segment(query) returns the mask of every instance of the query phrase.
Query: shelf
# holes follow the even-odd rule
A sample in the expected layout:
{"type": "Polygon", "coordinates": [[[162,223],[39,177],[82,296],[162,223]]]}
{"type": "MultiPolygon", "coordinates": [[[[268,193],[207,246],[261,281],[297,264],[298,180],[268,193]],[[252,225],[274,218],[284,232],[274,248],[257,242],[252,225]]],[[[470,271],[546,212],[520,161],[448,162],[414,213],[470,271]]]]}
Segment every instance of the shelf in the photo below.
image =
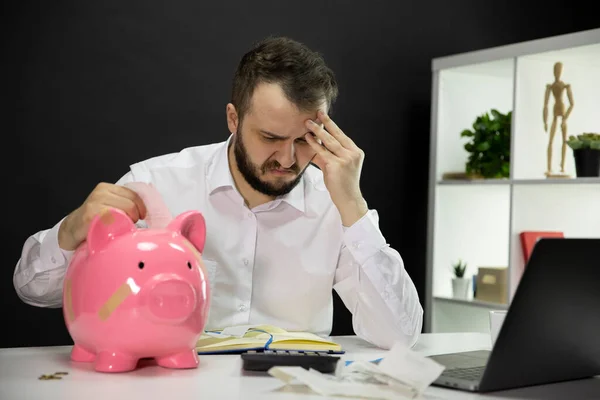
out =
{"type": "Polygon", "coordinates": [[[524,42],[510,44],[479,50],[435,58],[432,62],[432,70],[434,71],[459,67],[463,67],[505,59],[509,57],[532,56],[538,55],[542,56],[556,52],[561,52],[565,55],[575,55],[582,52],[588,53],[589,46],[597,45],[600,29],[590,29],[583,31],[575,32],[557,36],[537,39],[524,42]]]}
{"type": "Polygon", "coordinates": [[[484,179],[462,180],[457,179],[455,180],[440,180],[436,183],[439,185],[508,185],[512,182],[508,179],[484,179]]]}
{"type": "Polygon", "coordinates": [[[534,179],[485,179],[463,180],[439,180],[436,184],[441,185],[518,185],[569,185],[573,184],[577,185],[582,184],[591,184],[600,185],[600,177],[584,177],[582,178],[556,178],[534,179]]]}
{"type": "Polygon", "coordinates": [[[504,304],[488,302],[475,299],[461,299],[439,296],[433,297],[437,301],[445,302],[463,305],[468,306],[482,307],[491,309],[506,310],[508,309],[508,305],[504,304]]]}
{"type": "MultiPolygon", "coordinates": [[[[597,208],[600,203],[600,185],[577,185],[569,186],[568,190],[557,186],[549,185],[532,186],[524,185],[515,186],[512,195],[513,212],[512,213],[511,246],[513,250],[511,256],[510,283],[510,299],[513,296],[524,270],[524,265],[519,234],[524,231],[560,231],[568,238],[600,238],[600,213],[597,208]]],[[[568,274],[568,266],[564,267],[568,274]]]]}
{"type": "Polygon", "coordinates": [[[452,290],[452,264],[460,259],[468,264],[464,275],[468,278],[477,273],[478,267],[498,266],[507,267],[509,262],[510,187],[505,185],[477,186],[463,187],[448,185],[439,187],[436,191],[435,212],[435,221],[433,231],[433,261],[432,294],[436,296],[447,297],[451,296],[452,290]]]}
{"type": "MultiPolygon", "coordinates": [[[[519,179],[544,179],[547,166],[549,139],[555,101],[551,94],[548,100],[547,109],[547,132],[544,128],[543,114],[546,85],[553,83],[555,79],[554,72],[555,63],[559,62],[563,64],[560,79],[571,87],[574,102],[574,106],[567,122],[566,134],[575,136],[587,132],[600,132],[600,119],[598,119],[598,93],[600,93],[600,44],[596,44],[524,56],[517,58],[515,90],[515,109],[513,127],[514,146],[511,159],[513,163],[512,177],[519,179]]],[[[561,128],[562,119],[558,118],[551,150],[551,167],[554,173],[560,171],[563,138],[561,128]]],[[[567,145],[565,155],[565,171],[571,175],[575,176],[575,163],[572,149],[567,145]]],[[[567,90],[560,95],[566,111],[570,105],[567,90]]]]}
{"type": "Polygon", "coordinates": [[[543,62],[554,62],[558,59],[564,63],[574,64],[586,66],[592,66],[600,68],[600,43],[595,43],[565,48],[563,49],[553,50],[520,56],[520,59],[543,62]]]}
{"type": "Polygon", "coordinates": [[[487,77],[509,79],[507,80],[512,81],[514,72],[514,60],[513,56],[508,58],[493,61],[476,63],[467,65],[443,69],[444,72],[451,72],[454,74],[462,74],[465,76],[472,76],[487,77]]]}
{"type": "MultiPolygon", "coordinates": [[[[428,213],[426,310],[425,331],[433,332],[489,331],[489,311],[493,309],[508,309],[508,304],[497,304],[474,299],[471,291],[467,299],[453,298],[451,266],[460,259],[467,263],[466,278],[472,277],[480,267],[507,267],[507,303],[511,302],[525,268],[520,238],[522,231],[561,231],[566,238],[590,237],[600,239],[600,177],[576,177],[574,151],[568,146],[563,146],[563,135],[574,136],[587,132],[600,133],[598,110],[600,87],[600,28],[587,31],[434,59],[432,65],[432,96],[430,130],[430,171],[428,213]],[[478,117],[493,110],[505,113],[512,111],[510,147],[510,176],[504,179],[467,179],[464,172],[470,154],[464,148],[471,139],[460,135],[463,130],[473,130],[473,123],[478,117]],[[556,62],[562,63],[561,81],[569,85],[574,105],[563,133],[558,117],[552,146],[549,150],[549,133],[553,120],[556,100],[551,92],[547,104],[546,130],[543,118],[547,86],[555,81],[556,62]],[[559,173],[564,150],[565,177],[546,177],[549,151],[551,155],[551,173],[559,173]]],[[[571,105],[566,90],[562,90],[562,100],[567,109],[571,105]]]]}
{"type": "Polygon", "coordinates": [[[600,178],[593,177],[587,178],[558,178],[536,179],[515,179],[511,180],[512,184],[517,185],[568,185],[591,184],[600,185],[600,178]]]}
{"type": "Polygon", "coordinates": [[[434,139],[436,148],[434,156],[436,160],[436,180],[442,178],[444,172],[463,170],[469,154],[463,147],[470,140],[460,136],[463,130],[473,128],[473,124],[477,117],[494,109],[505,114],[513,109],[513,91],[514,59],[509,59],[446,70],[439,71],[439,79],[437,114],[435,124],[437,132],[434,139]]]}

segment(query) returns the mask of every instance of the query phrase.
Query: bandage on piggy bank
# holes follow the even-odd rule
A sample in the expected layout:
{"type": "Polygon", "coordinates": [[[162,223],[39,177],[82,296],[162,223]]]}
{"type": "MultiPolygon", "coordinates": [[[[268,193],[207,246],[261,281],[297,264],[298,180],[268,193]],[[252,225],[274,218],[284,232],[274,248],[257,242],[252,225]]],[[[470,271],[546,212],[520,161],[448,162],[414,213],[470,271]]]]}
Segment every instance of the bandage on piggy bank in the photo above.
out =
{"type": "Polygon", "coordinates": [[[93,362],[96,372],[122,372],[136,369],[141,358],[154,358],[159,366],[170,368],[196,368],[199,362],[195,346],[203,330],[208,317],[210,297],[208,279],[201,255],[206,237],[205,220],[200,212],[190,211],[177,216],[164,228],[138,228],[126,214],[120,210],[109,208],[92,219],[86,240],[75,252],[66,272],[63,289],[63,313],[67,328],[74,342],[70,359],[81,362],[93,362]]]}

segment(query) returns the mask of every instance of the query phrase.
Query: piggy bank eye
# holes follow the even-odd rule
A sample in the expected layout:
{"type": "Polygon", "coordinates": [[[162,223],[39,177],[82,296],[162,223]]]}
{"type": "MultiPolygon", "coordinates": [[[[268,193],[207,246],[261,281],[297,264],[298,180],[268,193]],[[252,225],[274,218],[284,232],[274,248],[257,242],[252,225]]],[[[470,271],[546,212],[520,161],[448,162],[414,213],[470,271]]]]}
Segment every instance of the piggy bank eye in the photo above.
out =
{"type": "Polygon", "coordinates": [[[143,269],[144,267],[144,262],[139,262],[138,267],[140,268],[138,269],[143,269]]]}
{"type": "Polygon", "coordinates": [[[187,265],[189,269],[192,269],[192,265],[188,260],[187,265]]]}

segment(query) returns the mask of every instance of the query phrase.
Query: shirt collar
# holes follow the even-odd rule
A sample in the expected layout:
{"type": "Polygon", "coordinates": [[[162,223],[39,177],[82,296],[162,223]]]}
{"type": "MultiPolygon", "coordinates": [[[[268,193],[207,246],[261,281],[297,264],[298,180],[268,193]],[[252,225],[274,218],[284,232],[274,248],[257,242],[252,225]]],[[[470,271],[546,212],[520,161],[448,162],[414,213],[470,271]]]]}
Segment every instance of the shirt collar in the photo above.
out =
{"type": "MultiPolygon", "coordinates": [[[[235,185],[231,171],[229,167],[228,156],[228,148],[234,135],[230,135],[226,142],[222,143],[216,153],[206,171],[208,181],[211,195],[219,189],[228,187],[235,189],[235,185]]],[[[277,204],[281,201],[285,202],[304,213],[305,211],[304,184],[305,176],[303,176],[294,189],[287,194],[279,197],[274,200],[277,204]]]]}
{"type": "Polygon", "coordinates": [[[233,135],[230,135],[226,142],[221,143],[210,162],[206,170],[207,178],[209,183],[210,189],[209,193],[212,194],[218,189],[228,187],[235,188],[234,181],[231,173],[229,167],[227,155],[227,151],[233,135]]]}

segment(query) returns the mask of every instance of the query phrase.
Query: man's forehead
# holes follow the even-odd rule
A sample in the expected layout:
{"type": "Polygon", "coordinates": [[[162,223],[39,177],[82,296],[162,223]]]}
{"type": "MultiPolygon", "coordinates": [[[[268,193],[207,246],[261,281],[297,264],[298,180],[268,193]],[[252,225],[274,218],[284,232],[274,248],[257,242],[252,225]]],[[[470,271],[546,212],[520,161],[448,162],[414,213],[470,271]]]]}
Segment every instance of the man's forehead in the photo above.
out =
{"type": "Polygon", "coordinates": [[[277,84],[260,84],[255,89],[250,102],[248,112],[254,114],[258,117],[266,115],[271,116],[276,116],[292,118],[316,118],[317,111],[321,109],[327,112],[327,102],[324,97],[320,104],[311,110],[306,110],[300,107],[288,98],[281,87],[277,84]]]}
{"type": "Polygon", "coordinates": [[[303,124],[306,119],[316,119],[319,110],[327,111],[327,105],[322,105],[317,108],[310,110],[301,109],[296,105],[286,100],[286,102],[264,102],[258,101],[251,105],[247,114],[253,116],[258,119],[267,119],[285,121],[296,120],[303,124]]]}
{"type": "Polygon", "coordinates": [[[245,124],[254,130],[257,130],[266,135],[282,138],[287,138],[292,137],[296,138],[304,136],[309,131],[305,124],[306,119],[311,119],[321,125],[321,121],[317,118],[317,111],[310,113],[307,112],[284,115],[280,112],[274,112],[264,111],[262,112],[255,112],[247,114],[245,124]]]}

